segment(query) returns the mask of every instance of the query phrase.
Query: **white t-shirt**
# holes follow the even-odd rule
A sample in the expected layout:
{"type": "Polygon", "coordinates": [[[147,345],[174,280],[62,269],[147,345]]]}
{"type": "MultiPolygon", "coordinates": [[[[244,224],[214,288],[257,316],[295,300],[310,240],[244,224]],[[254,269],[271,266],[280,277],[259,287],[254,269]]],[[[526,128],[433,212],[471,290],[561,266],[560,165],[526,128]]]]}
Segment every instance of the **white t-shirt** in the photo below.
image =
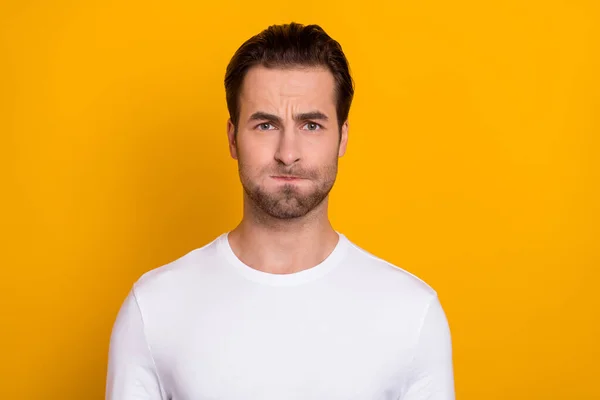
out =
{"type": "Polygon", "coordinates": [[[272,274],[259,271],[246,265],[234,255],[225,232],[208,244],[166,265],[147,272],[135,284],[122,305],[113,328],[110,344],[106,399],[111,400],[243,400],[454,400],[454,387],[451,342],[447,320],[434,290],[413,275],[362,250],[341,234],[334,250],[323,262],[314,267],[293,274],[272,274]]]}

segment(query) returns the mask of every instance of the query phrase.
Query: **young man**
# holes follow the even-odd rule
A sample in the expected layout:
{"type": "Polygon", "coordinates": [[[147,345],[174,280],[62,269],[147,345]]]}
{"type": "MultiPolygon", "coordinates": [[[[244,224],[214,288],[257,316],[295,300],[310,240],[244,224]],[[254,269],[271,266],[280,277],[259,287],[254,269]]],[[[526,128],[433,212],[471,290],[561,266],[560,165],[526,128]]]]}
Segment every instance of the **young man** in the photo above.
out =
{"type": "Polygon", "coordinates": [[[338,157],[344,155],[348,139],[348,114],[354,91],[347,61],[339,44],[316,25],[291,24],[271,27],[244,43],[232,58],[224,80],[230,117],[227,128],[231,156],[237,160],[244,193],[244,217],[236,228],[171,263],[146,273],[134,284],[119,313],[111,335],[106,398],[110,400],[158,399],[289,400],[454,399],[451,341],[447,321],[434,290],[414,276],[362,250],[332,228],[327,216],[328,196],[336,178],[338,157]]]}

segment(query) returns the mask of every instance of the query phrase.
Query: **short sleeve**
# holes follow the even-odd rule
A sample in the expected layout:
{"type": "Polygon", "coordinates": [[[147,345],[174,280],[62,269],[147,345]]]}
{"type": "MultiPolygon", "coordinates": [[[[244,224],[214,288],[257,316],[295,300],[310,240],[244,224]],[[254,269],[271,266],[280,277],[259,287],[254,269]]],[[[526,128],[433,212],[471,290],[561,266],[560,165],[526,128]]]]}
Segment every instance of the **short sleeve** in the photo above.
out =
{"type": "Polygon", "coordinates": [[[422,325],[408,383],[402,400],[455,400],[451,338],[448,321],[437,296],[435,296],[430,303],[422,325]]]}
{"type": "Polygon", "coordinates": [[[160,384],[156,369],[145,334],[143,320],[133,288],[126,298],[120,309],[113,327],[110,340],[106,389],[106,400],[162,400],[166,398],[160,384]]]}

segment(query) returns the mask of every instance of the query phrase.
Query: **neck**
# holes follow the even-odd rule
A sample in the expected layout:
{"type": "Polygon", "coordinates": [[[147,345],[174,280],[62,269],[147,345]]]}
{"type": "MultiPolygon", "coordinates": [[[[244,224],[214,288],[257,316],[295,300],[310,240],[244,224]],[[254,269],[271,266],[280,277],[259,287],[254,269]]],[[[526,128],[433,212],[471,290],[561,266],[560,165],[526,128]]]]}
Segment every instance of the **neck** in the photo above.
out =
{"type": "Polygon", "coordinates": [[[238,258],[248,266],[264,272],[279,274],[287,274],[301,271],[315,266],[324,260],[333,250],[337,244],[339,237],[329,221],[327,213],[328,197],[322,203],[303,217],[285,220],[278,219],[259,213],[251,207],[245,198],[244,205],[244,217],[238,226],[230,232],[229,237],[230,246],[238,258]]]}

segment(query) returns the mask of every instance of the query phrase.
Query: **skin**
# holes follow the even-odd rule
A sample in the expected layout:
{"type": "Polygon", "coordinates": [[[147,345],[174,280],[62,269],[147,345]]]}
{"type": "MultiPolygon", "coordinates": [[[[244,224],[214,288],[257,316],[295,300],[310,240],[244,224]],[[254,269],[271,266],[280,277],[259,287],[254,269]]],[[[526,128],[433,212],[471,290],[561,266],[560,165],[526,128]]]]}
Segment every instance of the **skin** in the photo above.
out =
{"type": "Polygon", "coordinates": [[[231,120],[226,123],[230,154],[236,160],[244,192],[242,221],[229,233],[229,243],[237,257],[247,265],[260,271],[277,274],[287,274],[301,271],[317,265],[331,253],[337,244],[338,236],[328,219],[328,206],[329,192],[336,179],[338,158],[345,154],[348,137],[348,121],[344,122],[340,131],[336,114],[335,83],[333,75],[326,68],[314,67],[283,69],[254,66],[247,73],[240,92],[240,115],[237,130],[231,120]],[[292,181],[281,176],[296,176],[292,181]]]}

